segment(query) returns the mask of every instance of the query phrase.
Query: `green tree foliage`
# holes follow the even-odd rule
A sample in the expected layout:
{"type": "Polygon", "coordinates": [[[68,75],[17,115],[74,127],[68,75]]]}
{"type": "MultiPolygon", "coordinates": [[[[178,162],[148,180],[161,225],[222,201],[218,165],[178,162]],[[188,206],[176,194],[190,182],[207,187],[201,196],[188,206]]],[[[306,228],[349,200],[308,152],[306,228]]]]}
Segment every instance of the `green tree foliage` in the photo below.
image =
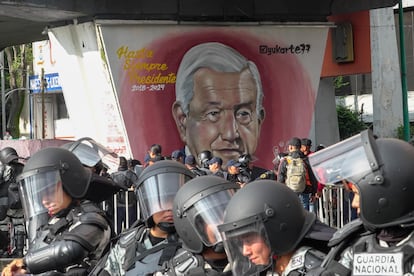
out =
{"type": "Polygon", "coordinates": [[[338,122],[340,138],[342,140],[350,137],[357,134],[363,130],[367,128],[363,121],[360,119],[360,115],[357,111],[352,110],[348,107],[340,105],[337,105],[336,109],[337,109],[338,122]]]}
{"type": "MultiPolygon", "coordinates": [[[[404,140],[404,126],[402,125],[400,125],[397,129],[398,138],[402,140],[404,140]]],[[[412,138],[414,131],[414,126],[412,125],[410,125],[410,137],[412,137],[411,140],[413,140],[413,136],[412,138]]]]}
{"type": "Polygon", "coordinates": [[[24,104],[26,90],[15,90],[15,89],[26,87],[26,80],[27,74],[30,74],[30,70],[27,69],[32,67],[32,44],[26,44],[24,45],[12,46],[4,49],[5,57],[5,76],[6,80],[5,84],[6,92],[9,91],[14,90],[7,99],[6,106],[6,127],[13,137],[20,137],[20,132],[19,127],[20,117],[24,104]]]}
{"type": "Polygon", "coordinates": [[[345,78],[342,76],[338,76],[333,79],[334,87],[337,89],[341,88],[341,87],[350,85],[350,82],[345,81],[345,78]]]}

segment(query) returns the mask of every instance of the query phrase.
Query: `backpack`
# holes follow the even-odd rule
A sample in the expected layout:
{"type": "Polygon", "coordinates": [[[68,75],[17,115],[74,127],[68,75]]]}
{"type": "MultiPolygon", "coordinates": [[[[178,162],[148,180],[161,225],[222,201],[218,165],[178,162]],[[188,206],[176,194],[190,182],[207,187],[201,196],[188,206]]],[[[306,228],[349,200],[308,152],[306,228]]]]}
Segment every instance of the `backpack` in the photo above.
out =
{"type": "Polygon", "coordinates": [[[301,158],[293,158],[290,156],[286,156],[286,166],[287,170],[286,175],[286,180],[285,182],[287,186],[295,192],[298,193],[303,193],[306,187],[306,166],[304,162],[301,158]]]}

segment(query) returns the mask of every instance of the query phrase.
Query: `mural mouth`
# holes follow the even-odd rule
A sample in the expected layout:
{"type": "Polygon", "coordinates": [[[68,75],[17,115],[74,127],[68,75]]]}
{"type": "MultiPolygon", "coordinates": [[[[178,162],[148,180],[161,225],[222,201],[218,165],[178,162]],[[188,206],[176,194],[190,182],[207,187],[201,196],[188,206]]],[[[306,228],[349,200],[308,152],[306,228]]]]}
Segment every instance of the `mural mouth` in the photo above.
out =
{"type": "Polygon", "coordinates": [[[225,149],[213,150],[213,155],[217,156],[221,156],[228,159],[235,159],[239,158],[239,157],[242,153],[243,152],[237,149],[231,149],[227,148],[225,149]]]}

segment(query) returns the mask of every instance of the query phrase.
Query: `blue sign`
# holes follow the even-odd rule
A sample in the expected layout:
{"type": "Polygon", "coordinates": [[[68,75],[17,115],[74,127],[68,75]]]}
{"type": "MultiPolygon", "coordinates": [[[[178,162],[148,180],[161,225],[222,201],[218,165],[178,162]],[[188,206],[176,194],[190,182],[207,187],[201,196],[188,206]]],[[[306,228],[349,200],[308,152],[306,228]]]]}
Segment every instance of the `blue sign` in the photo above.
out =
{"type": "MultiPolygon", "coordinates": [[[[62,87],[60,86],[59,79],[59,74],[57,73],[51,73],[49,74],[45,74],[44,77],[46,81],[45,93],[48,92],[58,92],[62,91],[62,87]]],[[[30,88],[33,94],[34,93],[40,93],[41,91],[41,84],[40,77],[39,75],[29,76],[30,88]]]]}

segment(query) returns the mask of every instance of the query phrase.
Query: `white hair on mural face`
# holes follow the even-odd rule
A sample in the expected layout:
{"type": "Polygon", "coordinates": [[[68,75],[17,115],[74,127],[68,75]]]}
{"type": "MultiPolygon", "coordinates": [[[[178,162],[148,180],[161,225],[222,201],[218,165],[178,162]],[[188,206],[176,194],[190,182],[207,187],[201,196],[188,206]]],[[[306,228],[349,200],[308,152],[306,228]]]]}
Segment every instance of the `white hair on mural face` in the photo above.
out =
{"type": "Polygon", "coordinates": [[[176,89],[176,100],[181,103],[181,107],[186,115],[188,115],[189,104],[193,96],[193,86],[194,88],[193,76],[198,69],[203,68],[209,68],[219,72],[241,72],[243,69],[248,68],[254,78],[257,90],[256,112],[259,116],[262,109],[263,96],[263,92],[261,80],[259,72],[255,64],[247,59],[233,48],[217,42],[210,42],[197,45],[193,47],[185,53],[179,67],[177,74],[176,89]]]}

